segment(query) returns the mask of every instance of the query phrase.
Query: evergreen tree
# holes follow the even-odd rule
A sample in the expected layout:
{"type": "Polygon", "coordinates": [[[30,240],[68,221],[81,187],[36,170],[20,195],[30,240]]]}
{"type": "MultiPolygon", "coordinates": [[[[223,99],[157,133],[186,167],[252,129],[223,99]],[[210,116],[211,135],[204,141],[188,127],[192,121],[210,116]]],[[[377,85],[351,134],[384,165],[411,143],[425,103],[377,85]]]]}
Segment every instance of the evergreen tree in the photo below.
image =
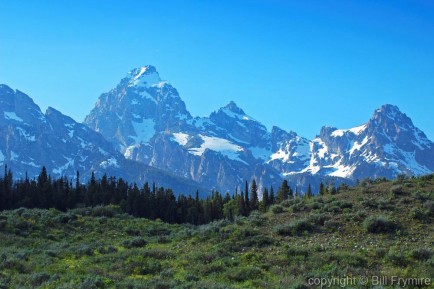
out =
{"type": "Polygon", "coordinates": [[[245,201],[244,199],[245,207],[245,213],[247,216],[250,212],[250,207],[249,192],[248,183],[249,182],[245,181],[245,193],[244,191],[245,197],[245,201]]]}
{"type": "Polygon", "coordinates": [[[251,211],[260,209],[259,208],[259,200],[257,190],[258,189],[257,186],[255,179],[252,180],[251,190],[251,194],[250,207],[251,211]]]}
{"type": "Polygon", "coordinates": [[[269,206],[270,202],[268,190],[267,188],[264,188],[263,193],[262,199],[260,203],[260,211],[261,211],[265,213],[267,210],[269,206]]]}
{"type": "Polygon", "coordinates": [[[313,196],[311,185],[310,183],[309,183],[306,196],[308,198],[312,198],[313,196]]]}
{"type": "Polygon", "coordinates": [[[235,217],[239,215],[240,214],[238,204],[237,206],[236,199],[231,199],[228,203],[224,204],[223,211],[224,217],[230,221],[233,221],[235,217]]]}
{"type": "Polygon", "coordinates": [[[324,185],[323,182],[321,182],[319,188],[319,195],[321,196],[325,195],[324,185]]]}
{"type": "Polygon", "coordinates": [[[269,204],[271,205],[275,204],[276,200],[275,199],[274,189],[273,186],[270,186],[269,200],[269,204]]]}
{"type": "Polygon", "coordinates": [[[283,180],[281,187],[278,190],[277,196],[276,199],[276,203],[280,203],[287,199],[288,199],[289,195],[291,191],[290,186],[289,188],[287,180],[283,180]]]}
{"type": "Polygon", "coordinates": [[[296,185],[295,189],[295,193],[294,197],[296,198],[300,198],[301,196],[299,190],[298,192],[298,188],[296,185]]]}

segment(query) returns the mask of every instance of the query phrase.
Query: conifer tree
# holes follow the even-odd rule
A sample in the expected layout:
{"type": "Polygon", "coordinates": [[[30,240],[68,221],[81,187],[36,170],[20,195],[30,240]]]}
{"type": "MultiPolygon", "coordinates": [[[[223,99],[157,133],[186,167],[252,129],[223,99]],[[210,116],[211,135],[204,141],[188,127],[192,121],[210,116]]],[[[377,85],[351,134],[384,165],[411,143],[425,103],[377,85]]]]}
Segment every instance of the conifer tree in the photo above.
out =
{"type": "Polygon", "coordinates": [[[282,184],[278,191],[276,199],[276,203],[280,203],[287,199],[288,199],[289,195],[291,191],[290,186],[289,188],[287,180],[283,180],[282,184]]]}
{"type": "Polygon", "coordinates": [[[260,209],[259,208],[259,200],[257,190],[258,189],[257,186],[255,179],[252,180],[251,190],[251,194],[250,207],[251,211],[260,209]]]}
{"type": "Polygon", "coordinates": [[[270,188],[269,200],[269,204],[271,205],[275,204],[275,200],[274,189],[272,185],[270,188]]]}
{"type": "Polygon", "coordinates": [[[245,207],[245,213],[247,216],[250,212],[250,207],[249,192],[248,183],[249,182],[245,181],[245,193],[244,191],[245,197],[245,201],[244,199],[245,207]]]}
{"type": "Polygon", "coordinates": [[[266,212],[268,208],[269,204],[269,196],[268,189],[265,187],[263,191],[263,194],[262,199],[260,203],[260,211],[262,212],[266,212]]]}
{"type": "Polygon", "coordinates": [[[311,185],[310,183],[309,183],[306,196],[308,198],[312,198],[313,196],[311,185]]]}
{"type": "Polygon", "coordinates": [[[319,188],[319,195],[321,196],[325,195],[324,185],[323,182],[321,182],[319,188]]]}

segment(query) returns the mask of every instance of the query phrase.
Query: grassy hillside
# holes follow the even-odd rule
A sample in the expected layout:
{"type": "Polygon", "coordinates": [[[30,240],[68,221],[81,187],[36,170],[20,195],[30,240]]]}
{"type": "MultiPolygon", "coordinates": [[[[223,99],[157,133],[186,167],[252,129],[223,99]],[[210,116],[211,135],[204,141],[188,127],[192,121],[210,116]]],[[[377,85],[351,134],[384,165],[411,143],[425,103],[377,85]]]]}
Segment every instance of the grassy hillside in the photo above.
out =
{"type": "MultiPolygon", "coordinates": [[[[419,178],[390,181],[363,181],[359,186],[342,190],[339,194],[303,199],[293,199],[274,206],[265,214],[254,212],[248,217],[239,217],[233,222],[224,220],[201,226],[181,225],[170,225],[162,222],[136,218],[121,214],[117,207],[103,207],[75,209],[65,213],[54,210],[20,209],[0,213],[0,288],[258,288],[307,288],[309,278],[385,276],[389,282],[394,275],[403,278],[434,278],[434,175],[419,178]]],[[[350,283],[346,288],[366,288],[368,287],[350,283]]],[[[380,288],[397,288],[389,284],[380,288]]],[[[330,288],[339,288],[339,284],[334,283],[330,288]]],[[[432,283],[424,288],[434,288],[432,283]]]]}

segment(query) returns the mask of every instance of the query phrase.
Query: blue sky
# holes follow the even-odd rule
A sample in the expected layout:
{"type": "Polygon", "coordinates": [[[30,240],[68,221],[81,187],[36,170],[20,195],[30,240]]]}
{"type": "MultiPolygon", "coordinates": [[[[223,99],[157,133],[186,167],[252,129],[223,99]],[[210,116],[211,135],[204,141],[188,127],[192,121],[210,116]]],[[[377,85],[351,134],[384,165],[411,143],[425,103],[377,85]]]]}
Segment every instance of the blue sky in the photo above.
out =
{"type": "Polygon", "coordinates": [[[276,125],[309,138],[318,134],[322,125],[350,128],[366,122],[376,108],[386,103],[397,104],[433,141],[434,129],[432,113],[434,105],[434,2],[418,0],[408,1],[280,1],[276,0],[216,1],[19,1],[0,1],[0,82],[29,94],[42,109],[52,106],[81,122],[91,109],[99,95],[113,88],[130,69],[147,64],[156,65],[161,77],[176,87],[193,116],[204,116],[233,100],[249,114],[269,127],[276,125]]]}

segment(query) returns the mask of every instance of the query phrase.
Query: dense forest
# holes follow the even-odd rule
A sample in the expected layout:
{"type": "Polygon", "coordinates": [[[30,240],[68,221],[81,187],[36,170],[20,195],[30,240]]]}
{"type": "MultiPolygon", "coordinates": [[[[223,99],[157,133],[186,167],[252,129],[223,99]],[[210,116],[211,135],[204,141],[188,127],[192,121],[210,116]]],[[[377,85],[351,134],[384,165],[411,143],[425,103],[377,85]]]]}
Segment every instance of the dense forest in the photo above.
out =
{"type": "MultiPolygon", "coordinates": [[[[14,180],[12,172],[5,166],[4,176],[0,180],[0,210],[16,209],[21,207],[46,209],[53,208],[63,211],[79,207],[92,207],[104,205],[119,205],[123,212],[139,217],[143,217],[151,219],[160,219],[169,223],[180,223],[205,224],[215,220],[226,218],[232,221],[237,215],[248,216],[251,211],[258,210],[265,212],[267,208],[275,203],[279,203],[289,198],[300,197],[297,191],[295,194],[285,179],[275,194],[273,187],[263,189],[261,199],[259,199],[258,187],[254,178],[250,184],[246,180],[244,190],[235,190],[234,194],[225,193],[224,195],[217,191],[212,191],[208,197],[200,200],[198,191],[189,195],[180,194],[176,196],[170,188],[158,187],[154,184],[145,183],[140,189],[136,184],[130,184],[121,178],[109,177],[105,175],[100,179],[96,179],[93,172],[88,183],[84,184],[80,183],[80,175],[78,171],[74,182],[65,177],[56,179],[51,178],[44,166],[38,177],[34,179],[27,177],[23,180],[14,180]]],[[[327,192],[335,193],[336,189],[332,186],[325,186],[321,184],[319,194],[323,194],[327,192]]],[[[310,185],[305,197],[313,196],[310,185]]]]}

